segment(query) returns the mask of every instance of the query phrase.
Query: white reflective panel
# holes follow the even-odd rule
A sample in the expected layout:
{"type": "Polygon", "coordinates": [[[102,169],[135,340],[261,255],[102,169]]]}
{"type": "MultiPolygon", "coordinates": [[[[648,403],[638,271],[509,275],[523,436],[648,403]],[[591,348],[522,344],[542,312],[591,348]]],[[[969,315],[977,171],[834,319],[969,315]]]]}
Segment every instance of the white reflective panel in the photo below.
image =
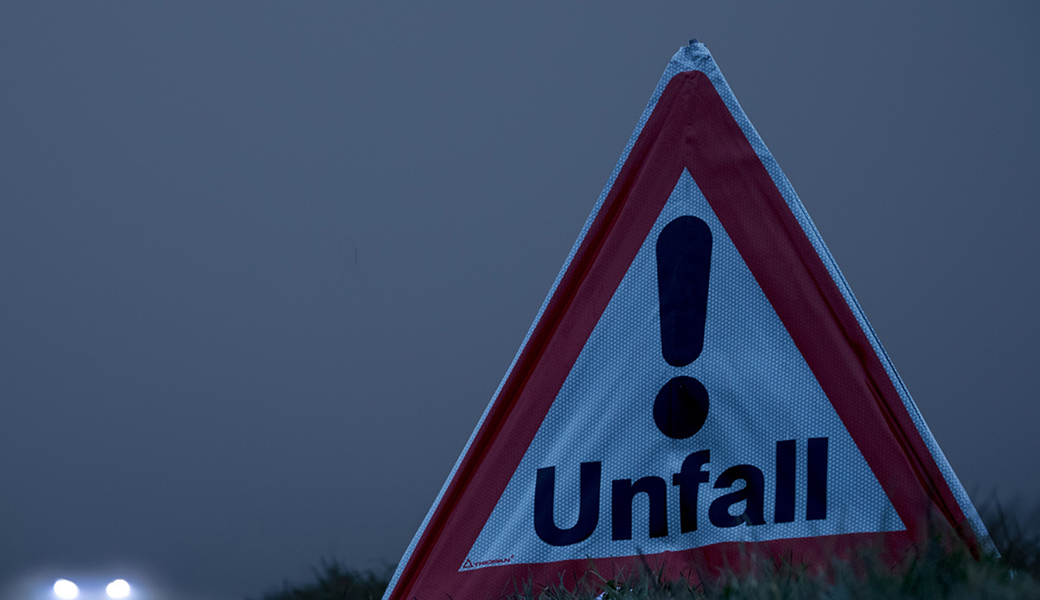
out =
{"type": "Polygon", "coordinates": [[[118,579],[113,581],[106,586],[106,592],[109,597],[114,598],[125,598],[129,596],[130,592],[130,586],[124,579],[118,579]]]}
{"type": "Polygon", "coordinates": [[[64,600],[70,600],[78,597],[79,593],[78,585],[66,579],[59,579],[54,583],[53,588],[54,594],[58,597],[64,600]]]}

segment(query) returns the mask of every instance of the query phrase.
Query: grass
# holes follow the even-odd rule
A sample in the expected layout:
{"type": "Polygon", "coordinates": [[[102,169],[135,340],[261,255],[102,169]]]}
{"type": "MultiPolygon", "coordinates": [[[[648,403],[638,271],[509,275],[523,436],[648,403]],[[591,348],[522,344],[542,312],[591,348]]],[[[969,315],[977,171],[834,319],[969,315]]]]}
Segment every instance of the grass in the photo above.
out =
{"type": "MultiPolygon", "coordinates": [[[[992,538],[1000,554],[976,560],[964,547],[935,541],[893,567],[870,552],[864,552],[854,560],[834,563],[829,571],[823,572],[782,561],[764,561],[749,573],[725,573],[712,581],[698,582],[682,579],[669,580],[647,568],[627,575],[604,576],[591,569],[574,585],[540,585],[530,582],[518,583],[515,594],[509,600],[728,600],[885,600],[982,599],[999,600],[1040,599],[1040,537],[1026,530],[1013,515],[994,504],[983,513],[992,538]]],[[[353,570],[335,560],[314,571],[314,583],[292,586],[287,581],[281,590],[265,594],[260,600],[379,600],[393,574],[389,568],[383,572],[353,570]]]]}
{"type": "Polygon", "coordinates": [[[337,560],[323,561],[320,569],[313,569],[315,581],[311,583],[291,586],[288,581],[284,582],[282,590],[265,593],[260,600],[379,600],[385,591],[393,572],[389,567],[380,571],[351,569],[337,560]]]}
{"type": "Polygon", "coordinates": [[[593,571],[588,572],[575,590],[559,586],[527,586],[510,600],[586,600],[599,597],[605,600],[888,600],[978,599],[1009,600],[1040,598],[1040,581],[1033,574],[1013,571],[1001,559],[989,558],[977,562],[966,549],[942,550],[940,544],[930,544],[923,552],[893,568],[867,552],[854,561],[836,562],[831,570],[820,573],[797,564],[766,562],[750,573],[725,573],[717,579],[696,583],[686,579],[669,580],[645,569],[629,576],[608,581],[593,571]]]}

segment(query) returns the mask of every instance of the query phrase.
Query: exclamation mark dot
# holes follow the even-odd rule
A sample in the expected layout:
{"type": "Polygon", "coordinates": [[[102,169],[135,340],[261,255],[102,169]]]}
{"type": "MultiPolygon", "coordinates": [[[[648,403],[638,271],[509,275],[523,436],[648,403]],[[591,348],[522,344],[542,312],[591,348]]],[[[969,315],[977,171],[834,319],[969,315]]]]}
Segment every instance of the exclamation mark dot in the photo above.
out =
{"type": "MultiPolygon", "coordinates": [[[[705,222],[696,217],[686,216],[674,219],[663,228],[656,243],[662,350],[665,361],[673,367],[683,367],[690,364],[700,355],[703,348],[712,240],[711,231],[705,222]]],[[[697,433],[705,422],[709,406],[709,398],[706,388],[695,378],[681,375],[671,378],[659,391],[654,402],[653,415],[656,426],[665,435],[674,439],[685,439],[697,433]]]]}

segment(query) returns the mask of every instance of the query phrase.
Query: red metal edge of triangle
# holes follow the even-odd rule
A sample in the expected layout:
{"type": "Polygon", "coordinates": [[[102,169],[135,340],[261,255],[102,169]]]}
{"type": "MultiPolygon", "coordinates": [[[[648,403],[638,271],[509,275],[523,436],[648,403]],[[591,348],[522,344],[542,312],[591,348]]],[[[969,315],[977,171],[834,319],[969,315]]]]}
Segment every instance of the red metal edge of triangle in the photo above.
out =
{"type": "MultiPolygon", "coordinates": [[[[684,169],[689,171],[779,317],[902,520],[908,531],[830,536],[833,547],[870,539],[892,549],[923,539],[936,513],[974,549],[978,543],[947,483],[857,319],[767,171],[706,74],[687,70],[670,79],[637,139],[601,207],[451,481],[396,581],[389,599],[435,596],[469,597],[466,589],[486,596],[499,581],[527,579],[536,574],[551,575],[590,561],[508,565],[459,572],[460,568],[515,471],[588,338],[656,220],[684,169]]],[[[819,537],[744,544],[744,549],[796,549],[808,558],[820,552],[819,537]]],[[[704,547],[668,554],[675,559],[705,557],[704,547]]],[[[626,558],[593,564],[624,564],[626,558]]]]}

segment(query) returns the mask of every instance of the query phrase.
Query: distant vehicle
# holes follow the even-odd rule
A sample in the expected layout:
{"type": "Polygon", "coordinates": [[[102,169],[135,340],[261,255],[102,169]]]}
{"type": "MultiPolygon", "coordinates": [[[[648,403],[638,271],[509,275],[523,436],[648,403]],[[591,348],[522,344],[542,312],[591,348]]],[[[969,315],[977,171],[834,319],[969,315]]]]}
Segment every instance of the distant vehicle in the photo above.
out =
{"type": "Polygon", "coordinates": [[[108,598],[117,599],[130,598],[132,593],[131,585],[124,579],[117,579],[107,580],[91,578],[77,581],[62,578],[55,580],[51,588],[51,598],[56,598],[62,600],[88,600],[108,598]]]}
{"type": "Polygon", "coordinates": [[[152,578],[148,572],[129,562],[121,561],[104,564],[99,561],[92,564],[53,564],[27,569],[19,576],[0,583],[0,600],[181,600],[187,596],[182,593],[177,593],[152,578]]]}

